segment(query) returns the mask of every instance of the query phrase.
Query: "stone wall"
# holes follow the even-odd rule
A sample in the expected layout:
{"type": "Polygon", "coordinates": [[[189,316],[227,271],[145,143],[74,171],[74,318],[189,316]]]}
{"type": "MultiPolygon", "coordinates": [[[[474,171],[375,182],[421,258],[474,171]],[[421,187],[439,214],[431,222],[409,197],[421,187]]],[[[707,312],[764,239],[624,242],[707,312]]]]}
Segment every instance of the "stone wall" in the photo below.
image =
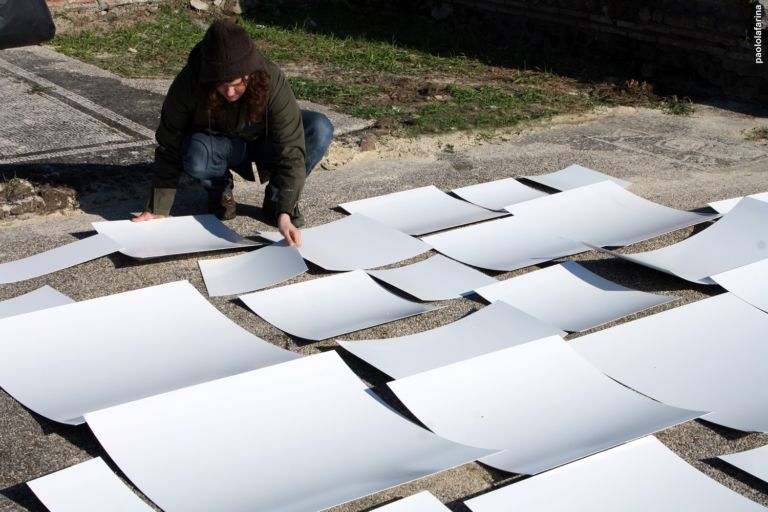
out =
{"type": "MultiPolygon", "coordinates": [[[[755,42],[755,2],[748,0],[698,0],[694,2],[681,2],[677,0],[655,0],[640,2],[633,0],[448,0],[439,7],[451,7],[451,17],[463,17],[481,14],[499,29],[513,32],[518,36],[535,38],[539,43],[571,48],[589,45],[592,53],[599,42],[599,56],[625,60],[627,67],[634,70],[636,77],[653,82],[684,82],[696,89],[721,92],[732,97],[763,102],[768,101],[768,65],[756,63],[755,42]]],[[[768,14],[763,7],[762,27],[768,26],[768,14]]]]}

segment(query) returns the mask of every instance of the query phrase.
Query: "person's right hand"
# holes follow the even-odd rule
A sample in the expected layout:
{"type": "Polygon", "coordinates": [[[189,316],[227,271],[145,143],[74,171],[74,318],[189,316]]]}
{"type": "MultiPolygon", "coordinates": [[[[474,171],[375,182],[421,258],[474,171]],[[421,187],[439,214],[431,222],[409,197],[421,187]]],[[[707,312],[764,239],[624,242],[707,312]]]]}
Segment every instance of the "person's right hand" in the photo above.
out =
{"type": "Polygon", "coordinates": [[[139,222],[157,219],[160,219],[164,217],[163,215],[158,215],[148,211],[145,211],[140,215],[131,219],[131,221],[135,222],[139,222]]]}

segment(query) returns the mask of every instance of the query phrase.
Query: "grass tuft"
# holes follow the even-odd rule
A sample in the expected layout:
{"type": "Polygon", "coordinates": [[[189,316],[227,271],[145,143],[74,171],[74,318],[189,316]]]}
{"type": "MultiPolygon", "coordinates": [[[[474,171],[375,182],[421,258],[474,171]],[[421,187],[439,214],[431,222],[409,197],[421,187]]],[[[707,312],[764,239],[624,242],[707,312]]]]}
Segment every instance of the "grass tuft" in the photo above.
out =
{"type": "Polygon", "coordinates": [[[689,116],[696,112],[691,100],[687,97],[680,99],[676,96],[663,98],[659,105],[662,110],[669,114],[681,116],[689,116]]]}
{"type": "Polygon", "coordinates": [[[764,142],[768,141],[768,126],[763,126],[761,127],[757,127],[752,129],[748,131],[746,135],[746,139],[749,140],[759,142],[764,142]]]}

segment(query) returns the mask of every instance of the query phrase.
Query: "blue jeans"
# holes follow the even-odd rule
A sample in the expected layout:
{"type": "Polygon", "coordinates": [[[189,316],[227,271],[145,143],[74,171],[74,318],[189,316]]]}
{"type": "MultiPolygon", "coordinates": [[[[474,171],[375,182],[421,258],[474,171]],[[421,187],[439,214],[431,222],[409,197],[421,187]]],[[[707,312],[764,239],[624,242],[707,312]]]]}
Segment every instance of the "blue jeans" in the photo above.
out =
{"type": "MultiPolygon", "coordinates": [[[[208,193],[218,195],[232,190],[233,184],[231,173],[229,169],[237,167],[248,162],[255,162],[257,166],[269,166],[277,154],[277,150],[269,141],[263,140],[248,142],[237,136],[215,135],[197,132],[187,137],[184,143],[182,160],[184,172],[199,180],[208,193]]],[[[317,112],[301,110],[306,149],[305,172],[307,177],[322,159],[331,143],[333,135],[333,126],[326,116],[317,112]]],[[[274,201],[277,197],[278,190],[273,184],[273,175],[264,196],[274,201]]]]}

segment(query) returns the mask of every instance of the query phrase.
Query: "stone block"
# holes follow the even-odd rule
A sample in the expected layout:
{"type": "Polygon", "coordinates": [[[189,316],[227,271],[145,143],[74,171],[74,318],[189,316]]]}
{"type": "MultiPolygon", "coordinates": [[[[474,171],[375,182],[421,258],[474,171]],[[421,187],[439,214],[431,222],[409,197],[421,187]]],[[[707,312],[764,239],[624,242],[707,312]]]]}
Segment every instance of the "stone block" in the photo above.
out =
{"type": "Polygon", "coordinates": [[[35,188],[29,181],[22,179],[14,178],[3,185],[2,190],[4,197],[7,202],[15,202],[23,200],[36,194],[35,188]]]}
{"type": "Polygon", "coordinates": [[[44,202],[42,198],[38,196],[31,196],[19,201],[14,202],[10,204],[10,215],[19,215],[27,213],[32,213],[41,210],[44,206],[44,202]]]}
{"type": "Polygon", "coordinates": [[[75,200],[76,192],[70,188],[60,187],[46,187],[41,190],[40,194],[44,202],[44,210],[47,212],[51,212],[74,208],[78,204],[75,200]]]}

